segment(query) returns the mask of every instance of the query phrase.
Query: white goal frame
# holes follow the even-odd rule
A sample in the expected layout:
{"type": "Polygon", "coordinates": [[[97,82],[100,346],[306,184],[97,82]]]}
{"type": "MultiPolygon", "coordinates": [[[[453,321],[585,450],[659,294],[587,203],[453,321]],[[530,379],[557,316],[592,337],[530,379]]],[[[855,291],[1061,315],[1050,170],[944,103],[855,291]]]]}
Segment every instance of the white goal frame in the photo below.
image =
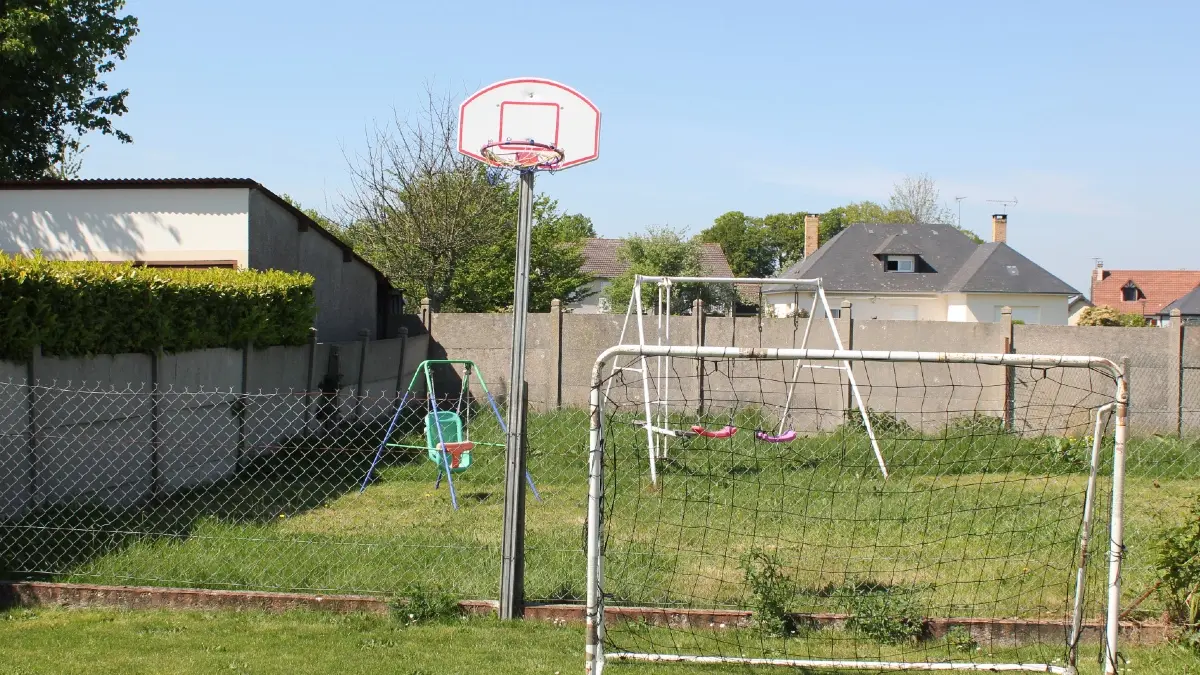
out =
{"type": "Polygon", "coordinates": [[[605,618],[601,513],[604,475],[603,391],[605,365],[620,357],[666,357],[765,360],[815,360],[822,361],[967,364],[1037,368],[1065,367],[1097,370],[1111,375],[1117,383],[1112,402],[1095,408],[1095,427],[1080,535],[1081,550],[1087,552],[1092,525],[1104,414],[1112,414],[1115,422],[1109,531],[1107,594],[1105,599],[1104,652],[1105,674],[1115,674],[1118,666],[1117,648],[1120,619],[1121,565],[1123,554],[1123,511],[1126,451],[1128,436],[1128,383],[1122,368],[1108,358],[1083,356],[939,352],[845,350],[631,345],[618,345],[601,352],[593,367],[589,406],[589,474],[587,524],[586,632],[585,641],[586,672],[590,675],[602,675],[607,661],[673,662],[703,664],[765,665],[855,670],[1001,672],[1037,672],[1073,675],[1078,639],[1083,631],[1085,556],[1079,556],[1069,635],[1070,657],[1067,665],[1040,663],[903,662],[791,658],[785,659],[621,652],[604,653],[605,618]]]}
{"type": "MultiPolygon", "coordinates": [[[[793,312],[801,311],[799,300],[801,292],[812,294],[812,301],[799,349],[806,349],[817,307],[822,309],[836,348],[842,350],[844,346],[825,293],[821,279],[660,276],[636,275],[618,344],[625,345],[631,317],[635,317],[638,347],[647,347],[642,290],[643,284],[656,284],[657,294],[654,309],[656,320],[656,347],[672,346],[670,326],[672,287],[681,283],[723,285],[778,285],[793,287],[795,297],[793,312]]],[[[670,353],[656,357],[656,372],[652,375],[645,354],[628,354],[631,358],[623,365],[614,357],[609,372],[610,377],[606,395],[611,387],[612,375],[621,370],[641,374],[644,406],[644,426],[647,437],[651,484],[657,484],[657,461],[666,458],[670,438],[690,436],[691,432],[671,429],[669,424],[670,402],[670,353]]],[[[784,410],[776,433],[783,433],[800,371],[804,368],[831,369],[842,371],[846,377],[883,478],[888,478],[888,470],[866,407],[849,361],[841,361],[839,365],[807,365],[796,359],[787,388],[784,410]]]]}

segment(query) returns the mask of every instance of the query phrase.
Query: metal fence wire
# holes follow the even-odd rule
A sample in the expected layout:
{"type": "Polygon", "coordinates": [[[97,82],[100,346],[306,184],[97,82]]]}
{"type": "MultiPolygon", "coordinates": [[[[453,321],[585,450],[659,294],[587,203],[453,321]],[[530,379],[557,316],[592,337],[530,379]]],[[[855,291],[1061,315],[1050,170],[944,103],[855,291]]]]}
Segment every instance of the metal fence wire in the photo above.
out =
{"type": "MultiPolygon", "coordinates": [[[[447,482],[425,450],[429,395],[421,386],[396,414],[401,398],[395,393],[276,392],[247,394],[226,390],[157,390],[147,385],[116,389],[65,383],[0,381],[0,572],[5,580],[46,580],[105,584],[402,596],[434,587],[464,599],[496,599],[499,590],[504,494],[504,382],[487,382],[497,396],[495,409],[475,384],[461,393],[461,368],[434,395],[439,410],[458,414],[473,445],[468,467],[452,474],[458,508],[453,507],[447,482]],[[373,470],[371,464],[393,417],[398,425],[389,447],[373,470]]],[[[588,414],[581,408],[555,409],[556,400],[530,400],[527,466],[534,489],[527,492],[524,596],[531,601],[580,601],[585,592],[588,414]]],[[[1148,497],[1129,501],[1127,537],[1129,578],[1152,578],[1151,546],[1159,529],[1183,517],[1185,503],[1200,490],[1199,440],[1186,427],[1183,436],[1138,430],[1137,378],[1151,376],[1135,362],[1128,475],[1131,493],[1148,497]]],[[[1185,413],[1200,421],[1200,361],[1188,362],[1182,391],[1185,413]]],[[[891,396],[877,380],[868,405],[891,396]]],[[[1141,595],[1146,584],[1126,584],[1126,597],[1141,595]]]]}

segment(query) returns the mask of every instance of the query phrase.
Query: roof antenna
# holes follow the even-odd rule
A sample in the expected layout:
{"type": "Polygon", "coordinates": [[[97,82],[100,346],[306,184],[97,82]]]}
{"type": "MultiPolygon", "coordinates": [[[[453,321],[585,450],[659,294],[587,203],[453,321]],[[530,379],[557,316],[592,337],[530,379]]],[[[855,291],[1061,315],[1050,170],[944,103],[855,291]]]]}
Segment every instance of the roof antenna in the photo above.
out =
{"type": "Polygon", "coordinates": [[[1010,204],[1015,205],[1019,202],[1016,197],[1015,197],[1010,200],[1006,199],[1003,200],[991,199],[985,201],[993,203],[998,203],[1002,204],[1001,211],[1004,215],[1007,215],[1008,205],[1010,204]]]}
{"type": "Polygon", "coordinates": [[[962,230],[961,212],[961,208],[962,200],[966,199],[966,196],[957,196],[953,198],[956,200],[958,208],[958,221],[957,225],[958,229],[962,230]]]}

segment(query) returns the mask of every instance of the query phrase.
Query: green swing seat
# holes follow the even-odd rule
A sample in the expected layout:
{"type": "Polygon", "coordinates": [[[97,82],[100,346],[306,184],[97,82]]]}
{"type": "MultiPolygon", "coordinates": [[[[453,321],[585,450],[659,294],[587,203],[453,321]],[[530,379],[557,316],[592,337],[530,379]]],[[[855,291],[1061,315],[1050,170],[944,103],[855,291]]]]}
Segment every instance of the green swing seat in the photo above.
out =
{"type": "Polygon", "coordinates": [[[474,444],[464,440],[462,421],[457,413],[450,411],[431,412],[426,416],[425,425],[428,459],[439,466],[443,465],[441,445],[443,442],[450,462],[450,470],[456,473],[464,472],[471,464],[471,450],[474,444]]]}

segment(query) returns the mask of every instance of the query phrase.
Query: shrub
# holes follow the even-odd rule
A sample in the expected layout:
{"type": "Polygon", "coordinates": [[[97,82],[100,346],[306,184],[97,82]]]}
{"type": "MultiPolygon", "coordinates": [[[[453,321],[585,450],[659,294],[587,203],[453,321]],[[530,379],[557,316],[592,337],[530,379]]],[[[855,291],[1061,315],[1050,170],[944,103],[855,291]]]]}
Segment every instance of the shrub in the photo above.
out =
{"type": "Polygon", "coordinates": [[[27,360],[34,346],[40,344],[44,353],[59,356],[80,356],[154,351],[159,348],[172,352],[218,347],[240,347],[251,341],[258,347],[304,344],[316,314],[311,276],[286,272],[218,269],[159,269],[100,262],[60,261],[0,254],[0,333],[0,359],[27,360]]]}
{"type": "Polygon", "coordinates": [[[753,615],[756,626],[764,633],[771,636],[784,637],[795,634],[796,630],[795,623],[786,608],[795,595],[795,584],[785,573],[777,555],[756,549],[750,552],[742,562],[745,579],[751,590],[753,615]]]}
{"type": "Polygon", "coordinates": [[[1143,316],[1133,313],[1123,313],[1111,307],[1105,306],[1086,307],[1080,314],[1078,325],[1083,326],[1109,326],[1132,327],[1143,327],[1147,325],[1143,316]]]}
{"type": "Polygon", "coordinates": [[[390,604],[391,613],[406,625],[425,623],[442,622],[461,615],[461,611],[456,597],[441,587],[416,584],[407,587],[403,598],[394,600],[390,604]]]}
{"type": "Polygon", "coordinates": [[[970,415],[957,417],[951,420],[945,428],[945,434],[950,437],[994,436],[1007,434],[1004,420],[999,417],[978,412],[974,412],[970,415]]]}
{"type": "Polygon", "coordinates": [[[896,644],[915,641],[925,633],[924,619],[918,607],[915,590],[883,586],[868,582],[850,581],[834,593],[839,604],[849,616],[845,626],[883,644],[896,644]]]}
{"type": "MultiPolygon", "coordinates": [[[[912,436],[917,433],[908,422],[889,412],[872,410],[868,410],[868,416],[872,429],[876,434],[896,437],[907,436],[912,436]]],[[[866,429],[859,409],[847,408],[844,413],[846,421],[844,425],[847,431],[865,433],[866,429]]]]}
{"type": "Polygon", "coordinates": [[[1200,652],[1200,496],[1192,505],[1185,524],[1167,529],[1155,547],[1156,566],[1174,618],[1183,626],[1182,641],[1200,652]]]}

